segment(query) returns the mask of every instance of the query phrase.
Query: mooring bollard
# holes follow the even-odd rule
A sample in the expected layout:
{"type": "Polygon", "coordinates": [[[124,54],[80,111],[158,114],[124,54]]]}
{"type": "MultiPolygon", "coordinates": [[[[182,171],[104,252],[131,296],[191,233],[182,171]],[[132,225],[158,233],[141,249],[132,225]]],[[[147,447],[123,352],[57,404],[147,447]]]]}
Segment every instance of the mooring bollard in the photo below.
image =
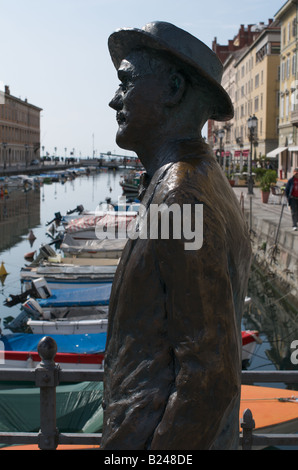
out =
{"type": "Polygon", "coordinates": [[[35,374],[35,382],[36,386],[40,387],[40,421],[39,444],[39,448],[43,450],[53,450],[57,449],[59,432],[56,426],[56,387],[59,382],[59,365],[55,364],[54,359],[57,352],[57,343],[50,337],[43,337],[38,344],[38,352],[41,358],[40,364],[36,367],[35,374]]]}

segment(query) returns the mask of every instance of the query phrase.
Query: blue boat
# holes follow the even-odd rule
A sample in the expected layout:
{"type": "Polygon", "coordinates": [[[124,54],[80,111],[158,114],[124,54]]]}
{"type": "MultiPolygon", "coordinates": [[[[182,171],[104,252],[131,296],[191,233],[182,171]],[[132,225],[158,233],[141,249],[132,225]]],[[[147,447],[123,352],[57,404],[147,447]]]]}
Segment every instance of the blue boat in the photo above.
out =
{"type": "Polygon", "coordinates": [[[43,332],[47,334],[56,331],[63,335],[64,334],[80,333],[92,331],[98,333],[107,329],[107,318],[112,282],[104,282],[92,287],[77,289],[51,289],[51,295],[45,299],[37,298],[28,298],[22,305],[21,313],[15,318],[4,324],[5,327],[15,333],[24,332],[28,333],[28,326],[30,332],[37,333],[43,332]],[[43,320],[50,320],[48,323],[43,320]]]}
{"type": "Polygon", "coordinates": [[[73,307],[82,307],[104,305],[108,305],[111,291],[112,283],[101,283],[94,287],[85,288],[79,289],[52,289],[51,291],[52,295],[45,299],[36,299],[38,302],[41,308],[73,307]]]}
{"type": "MultiPolygon", "coordinates": [[[[95,333],[72,335],[50,335],[57,343],[57,349],[59,353],[93,354],[104,352],[106,343],[106,332],[94,334],[95,333]]],[[[21,333],[15,334],[1,335],[0,340],[2,341],[2,345],[5,351],[16,351],[37,352],[37,347],[39,342],[45,335],[21,333]]]]}

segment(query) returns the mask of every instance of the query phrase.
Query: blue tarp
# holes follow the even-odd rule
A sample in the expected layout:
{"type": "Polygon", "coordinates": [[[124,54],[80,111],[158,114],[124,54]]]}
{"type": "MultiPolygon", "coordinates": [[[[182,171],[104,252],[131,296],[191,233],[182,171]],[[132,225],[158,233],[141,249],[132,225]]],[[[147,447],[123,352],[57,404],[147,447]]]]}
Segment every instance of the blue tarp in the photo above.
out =
{"type": "MultiPolygon", "coordinates": [[[[59,354],[60,353],[90,353],[88,354],[104,352],[106,343],[106,333],[99,333],[97,334],[86,334],[64,335],[49,335],[56,341],[59,354]]],[[[32,352],[37,351],[38,342],[46,335],[20,333],[16,334],[4,335],[0,336],[0,340],[3,344],[0,343],[2,347],[4,346],[4,351],[25,351],[32,352]]]]}
{"type": "Polygon", "coordinates": [[[88,288],[80,289],[51,289],[52,294],[49,298],[45,299],[36,299],[39,303],[42,308],[53,307],[58,307],[69,306],[67,307],[83,306],[108,305],[111,291],[112,283],[102,283],[96,286],[88,288]]]}

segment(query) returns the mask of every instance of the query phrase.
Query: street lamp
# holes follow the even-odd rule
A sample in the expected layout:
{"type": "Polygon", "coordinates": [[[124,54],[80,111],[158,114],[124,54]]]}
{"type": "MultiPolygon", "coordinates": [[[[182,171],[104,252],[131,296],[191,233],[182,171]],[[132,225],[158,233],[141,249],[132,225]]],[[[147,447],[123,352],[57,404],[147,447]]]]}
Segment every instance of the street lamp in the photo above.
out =
{"type": "Polygon", "coordinates": [[[251,116],[250,116],[247,122],[249,132],[250,150],[250,168],[248,184],[248,193],[249,195],[253,195],[253,184],[252,165],[252,161],[253,143],[255,143],[257,139],[257,129],[258,121],[257,117],[255,115],[251,116]]]}
{"type": "Polygon", "coordinates": [[[28,155],[29,145],[27,144],[24,145],[25,149],[25,165],[27,169],[28,163],[28,155]]]}
{"type": "Polygon", "coordinates": [[[223,146],[223,144],[222,144],[225,133],[225,130],[222,128],[218,130],[218,136],[220,140],[220,154],[219,163],[221,167],[222,158],[223,146]]]}
{"type": "Polygon", "coordinates": [[[7,144],[8,143],[4,142],[2,144],[4,150],[3,155],[3,168],[5,171],[6,167],[6,150],[7,144]]]}

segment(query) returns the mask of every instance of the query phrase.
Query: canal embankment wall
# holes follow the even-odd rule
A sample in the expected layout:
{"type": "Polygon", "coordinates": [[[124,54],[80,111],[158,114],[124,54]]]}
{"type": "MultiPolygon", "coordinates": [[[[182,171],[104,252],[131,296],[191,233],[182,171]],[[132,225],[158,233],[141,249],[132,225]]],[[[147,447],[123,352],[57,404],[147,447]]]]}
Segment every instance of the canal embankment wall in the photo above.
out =
{"type": "Polygon", "coordinates": [[[298,304],[298,231],[293,231],[290,209],[287,204],[283,204],[285,200],[273,195],[270,196],[268,203],[263,203],[261,199],[261,194],[259,188],[254,188],[254,194],[251,198],[247,193],[247,188],[233,188],[243,210],[250,234],[254,259],[257,263],[263,267],[269,277],[274,278],[280,285],[281,289],[285,292],[291,292],[292,300],[298,304]]]}

